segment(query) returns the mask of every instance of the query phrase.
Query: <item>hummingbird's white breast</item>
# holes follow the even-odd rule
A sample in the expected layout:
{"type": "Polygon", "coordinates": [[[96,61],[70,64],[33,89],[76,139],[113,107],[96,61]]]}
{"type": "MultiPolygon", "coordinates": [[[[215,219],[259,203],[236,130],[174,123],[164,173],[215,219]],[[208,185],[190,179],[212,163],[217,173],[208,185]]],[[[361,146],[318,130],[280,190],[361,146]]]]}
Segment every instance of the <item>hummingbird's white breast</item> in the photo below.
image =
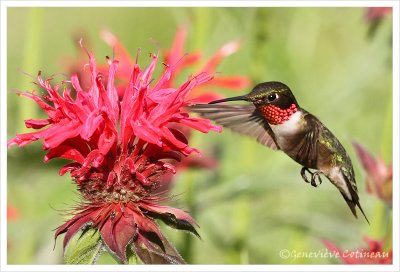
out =
{"type": "Polygon", "coordinates": [[[298,111],[291,115],[289,119],[283,123],[274,125],[270,124],[270,126],[275,135],[279,137],[291,136],[299,132],[299,129],[301,125],[302,127],[303,117],[303,112],[299,110],[300,111],[298,111]]]}
{"type": "Polygon", "coordinates": [[[289,146],[292,145],[292,138],[301,131],[301,128],[304,124],[303,125],[304,119],[303,120],[304,113],[300,110],[292,114],[288,120],[281,124],[272,125],[274,124],[269,124],[275,136],[275,137],[277,143],[281,148],[285,146],[289,146]]]}

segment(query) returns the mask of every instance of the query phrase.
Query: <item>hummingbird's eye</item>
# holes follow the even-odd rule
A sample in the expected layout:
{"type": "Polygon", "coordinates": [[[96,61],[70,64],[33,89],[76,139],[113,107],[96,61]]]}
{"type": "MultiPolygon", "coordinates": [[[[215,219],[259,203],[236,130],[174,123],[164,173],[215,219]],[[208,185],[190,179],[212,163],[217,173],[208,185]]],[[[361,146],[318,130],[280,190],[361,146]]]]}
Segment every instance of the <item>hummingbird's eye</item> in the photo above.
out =
{"type": "Polygon", "coordinates": [[[278,98],[276,97],[278,97],[276,93],[271,93],[273,94],[269,94],[267,97],[267,100],[270,102],[272,102],[278,98]]]}

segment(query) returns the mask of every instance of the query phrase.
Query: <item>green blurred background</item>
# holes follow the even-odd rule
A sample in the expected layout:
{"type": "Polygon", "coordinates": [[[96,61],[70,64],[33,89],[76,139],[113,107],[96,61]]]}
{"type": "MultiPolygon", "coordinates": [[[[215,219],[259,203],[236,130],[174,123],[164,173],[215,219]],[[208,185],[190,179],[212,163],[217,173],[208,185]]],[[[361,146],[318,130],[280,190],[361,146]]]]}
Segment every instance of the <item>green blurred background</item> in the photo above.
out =
{"type": "MultiPolygon", "coordinates": [[[[225,131],[208,135],[196,133],[192,139],[192,145],[209,152],[216,149],[220,167],[216,170],[193,170],[182,172],[176,176],[173,192],[180,195],[173,205],[190,211],[200,225],[201,240],[186,234],[163,227],[164,232],[190,264],[230,264],[335,263],[339,260],[326,258],[283,259],[279,257],[280,250],[316,251],[325,249],[320,238],[329,239],[344,248],[363,247],[362,236],[367,235],[380,240],[386,231],[385,207],[374,197],[366,193],[364,175],[351,144],[352,139],[359,141],[375,154],[381,154],[388,163],[392,160],[392,123],[391,19],[383,20],[373,35],[368,36],[370,24],[365,17],[366,8],[8,8],[8,138],[12,138],[16,132],[27,132],[22,120],[42,116],[34,102],[16,96],[15,90],[34,90],[33,79],[17,70],[36,76],[39,69],[46,75],[66,72],[65,58],[79,55],[74,37],[84,36],[87,46],[93,50],[99,62],[103,62],[106,55],[111,55],[112,51],[99,37],[100,30],[106,28],[118,36],[134,57],[138,47],[142,48],[141,66],[148,65],[147,53],[157,51],[153,38],[162,50],[170,47],[177,27],[186,24],[189,30],[186,52],[200,50],[208,57],[226,42],[239,39],[242,43],[241,50],[223,61],[217,70],[225,74],[239,74],[247,76],[255,83],[274,80],[284,82],[291,87],[300,105],[320,118],[341,141],[353,160],[362,204],[371,222],[369,227],[362,217],[358,221],[353,217],[341,195],[326,179],[320,187],[314,188],[304,182],[300,175],[300,166],[280,152],[274,152],[259,145],[253,140],[225,131]]],[[[65,220],[61,212],[74,204],[78,197],[68,175],[60,177],[57,171],[64,162],[59,159],[44,165],[42,160],[44,152],[39,141],[24,148],[12,147],[8,153],[8,202],[18,210],[18,218],[8,222],[8,263],[13,264],[62,264],[62,238],[57,242],[54,252],[53,230],[65,220]]],[[[99,259],[99,263],[116,263],[106,254],[99,259]]],[[[223,95],[232,96],[232,91],[220,90],[223,95]]]]}

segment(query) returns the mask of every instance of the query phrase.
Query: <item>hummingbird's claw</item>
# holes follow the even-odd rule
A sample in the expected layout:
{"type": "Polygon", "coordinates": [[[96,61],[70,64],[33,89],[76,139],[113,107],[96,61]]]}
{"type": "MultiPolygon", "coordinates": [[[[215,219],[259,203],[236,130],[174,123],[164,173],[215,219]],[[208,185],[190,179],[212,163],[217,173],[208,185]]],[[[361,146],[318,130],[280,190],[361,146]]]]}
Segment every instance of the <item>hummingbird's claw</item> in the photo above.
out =
{"type": "Polygon", "coordinates": [[[322,173],[321,171],[317,171],[313,173],[311,179],[311,185],[315,187],[318,187],[322,182],[320,175],[322,173]],[[318,185],[316,182],[316,178],[318,178],[318,183],[319,181],[318,185]]]}
{"type": "Polygon", "coordinates": [[[312,180],[313,179],[308,180],[308,178],[305,172],[307,171],[308,173],[312,175],[313,174],[307,167],[303,167],[301,170],[301,175],[303,179],[306,183],[310,183],[312,180]]]}
{"type": "Polygon", "coordinates": [[[301,170],[301,175],[303,179],[306,183],[312,183],[310,184],[314,187],[318,187],[322,182],[320,175],[322,173],[321,171],[311,172],[307,167],[303,167],[301,170]],[[311,176],[309,180],[307,176],[306,173],[307,171],[311,176]],[[317,183],[316,181],[318,181],[318,185],[317,183]]]}

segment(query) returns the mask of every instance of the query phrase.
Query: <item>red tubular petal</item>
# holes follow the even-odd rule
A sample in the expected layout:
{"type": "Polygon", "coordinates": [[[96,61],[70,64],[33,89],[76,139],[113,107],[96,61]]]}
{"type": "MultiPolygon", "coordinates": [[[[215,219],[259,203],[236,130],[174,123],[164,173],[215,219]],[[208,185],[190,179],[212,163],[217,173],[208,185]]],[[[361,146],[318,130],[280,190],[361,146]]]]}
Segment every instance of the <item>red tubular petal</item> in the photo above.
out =
{"type": "Polygon", "coordinates": [[[44,161],[47,162],[51,159],[54,158],[62,158],[75,161],[81,164],[83,164],[84,160],[84,158],[82,154],[76,149],[72,148],[71,146],[65,145],[61,145],[59,146],[54,148],[49,151],[44,158],[44,161]]]}
{"type": "Polygon", "coordinates": [[[102,157],[98,149],[95,150],[91,151],[85,159],[83,164],[81,168],[73,173],[74,176],[82,176],[88,172],[91,168],[92,167],[96,167],[97,164],[96,161],[100,155],[102,157]]]}
{"type": "Polygon", "coordinates": [[[144,209],[160,214],[168,213],[172,214],[179,220],[184,220],[188,222],[193,225],[197,225],[198,226],[194,219],[187,213],[179,209],[167,206],[158,205],[153,203],[144,202],[142,206],[144,209]]]}
{"type": "Polygon", "coordinates": [[[45,149],[48,149],[56,147],[66,140],[72,138],[73,138],[79,134],[80,126],[80,124],[74,121],[70,122],[66,120],[65,121],[55,124],[50,127],[46,130],[42,132],[44,140],[44,144],[43,145],[45,149]]]}
{"type": "Polygon", "coordinates": [[[140,120],[132,120],[131,124],[134,132],[136,136],[145,141],[151,143],[161,146],[160,135],[158,134],[160,134],[157,128],[151,125],[146,119],[142,118],[138,119],[140,120]]]}
{"type": "Polygon", "coordinates": [[[208,92],[207,93],[203,93],[199,95],[194,96],[194,98],[186,101],[187,104],[189,105],[203,103],[207,103],[216,100],[222,99],[224,97],[221,95],[216,93],[208,92]]]}
{"type": "Polygon", "coordinates": [[[83,91],[80,85],[79,81],[78,76],[77,74],[73,74],[71,77],[71,83],[73,87],[78,93],[83,91]]]}
{"type": "Polygon", "coordinates": [[[179,60],[182,56],[184,52],[184,45],[186,41],[187,35],[187,31],[186,27],[179,27],[176,32],[175,35],[171,48],[168,53],[167,56],[167,62],[172,65],[179,61],[179,60]]]}
{"type": "Polygon", "coordinates": [[[106,183],[107,187],[106,187],[107,189],[111,188],[114,183],[114,181],[116,178],[116,173],[112,171],[113,172],[110,172],[107,178],[107,182],[106,183]]]}
{"type": "Polygon", "coordinates": [[[213,75],[205,72],[203,72],[193,77],[188,80],[178,88],[177,93],[180,94],[176,96],[182,104],[192,89],[200,85],[208,82],[212,80],[214,77],[213,75]]]}
{"type": "Polygon", "coordinates": [[[367,174],[374,176],[376,175],[378,170],[377,167],[377,163],[373,156],[362,146],[359,144],[355,142],[353,142],[353,146],[355,147],[357,154],[362,164],[364,169],[369,173],[367,174]]]}
{"type": "Polygon", "coordinates": [[[150,54],[150,56],[152,59],[151,63],[150,64],[143,72],[141,79],[142,80],[144,85],[147,86],[150,84],[150,81],[153,73],[156,66],[157,61],[158,59],[158,55],[152,54],[150,54]]]}
{"type": "Polygon", "coordinates": [[[114,52],[117,59],[120,60],[120,68],[124,73],[124,74],[128,73],[128,75],[129,75],[131,68],[134,64],[134,62],[131,58],[129,53],[119,40],[114,34],[109,31],[105,30],[102,30],[100,34],[102,39],[112,48],[114,52]]]}
{"type": "Polygon", "coordinates": [[[115,88],[114,81],[115,74],[118,66],[118,61],[113,60],[111,64],[109,70],[107,86],[107,92],[109,104],[107,105],[108,109],[108,113],[109,113],[111,118],[110,119],[113,123],[114,127],[117,124],[119,115],[119,103],[117,89],[115,88]]]}
{"type": "MultiPolygon", "coordinates": [[[[176,91],[176,89],[172,88],[167,88],[163,89],[160,89],[156,91],[150,93],[148,97],[148,98],[154,102],[158,103],[159,105],[156,106],[159,106],[160,104],[165,103],[165,101],[166,97],[170,95],[176,91]]],[[[158,88],[153,88],[156,89],[158,88]]]]}
{"type": "MultiPolygon", "coordinates": [[[[117,256],[123,263],[127,263],[126,249],[128,245],[136,235],[137,231],[134,218],[131,216],[122,216],[117,220],[108,219],[102,227],[100,231],[102,238],[109,250],[117,256]]],[[[118,212],[115,209],[114,212],[118,212]]]]}
{"type": "Polygon", "coordinates": [[[55,119],[54,118],[56,111],[55,109],[45,102],[38,96],[33,93],[32,94],[28,93],[19,93],[20,96],[23,96],[31,99],[35,101],[46,113],[51,119],[55,119]]]}
{"type": "Polygon", "coordinates": [[[91,220],[91,216],[89,215],[85,216],[83,216],[83,217],[75,221],[75,223],[70,226],[69,226],[64,238],[63,245],[64,251],[71,238],[79,231],[85,229],[85,228],[93,223],[91,220]]]}
{"type": "MultiPolygon", "coordinates": [[[[155,222],[151,219],[147,217],[142,214],[137,214],[135,217],[135,222],[137,225],[139,231],[143,233],[144,232],[151,234],[151,233],[155,234],[158,238],[160,241],[162,236],[162,235],[159,228],[155,222]]],[[[164,245],[160,245],[161,247],[164,245]]],[[[157,240],[157,238],[154,239],[157,240]]]]}
{"type": "Polygon", "coordinates": [[[211,82],[204,84],[203,87],[204,87],[208,85],[216,86],[226,88],[232,90],[241,90],[247,88],[251,85],[251,81],[248,77],[240,76],[224,76],[218,75],[214,77],[214,78],[211,82]]]}
{"type": "Polygon", "coordinates": [[[183,124],[204,133],[208,133],[211,130],[213,130],[217,132],[221,132],[222,130],[223,129],[219,126],[212,125],[211,121],[207,119],[193,118],[183,118],[179,120],[179,123],[183,124]]]}
{"type": "Polygon", "coordinates": [[[162,164],[163,168],[170,172],[174,174],[176,174],[176,169],[174,165],[170,163],[165,162],[163,163],[162,164]]]}
{"type": "Polygon", "coordinates": [[[129,170],[132,175],[136,170],[136,168],[134,162],[131,158],[127,158],[125,162],[128,167],[129,170]]]}
{"type": "Polygon", "coordinates": [[[144,264],[185,264],[185,262],[176,250],[167,239],[163,235],[161,238],[162,244],[163,242],[164,250],[155,244],[151,242],[145,237],[143,235],[139,234],[137,238],[134,242],[134,249],[136,254],[144,264]]]}
{"type": "Polygon", "coordinates": [[[36,119],[27,119],[29,120],[25,120],[25,124],[27,128],[40,129],[44,127],[45,126],[49,125],[51,122],[52,124],[51,119],[40,119],[42,120],[36,119]]]}
{"type": "MultiPolygon", "coordinates": [[[[201,52],[198,51],[198,52],[189,53],[185,55],[179,63],[179,69],[182,69],[191,65],[193,65],[197,63],[201,58],[202,55],[201,52]]],[[[172,62],[171,64],[173,64],[172,62]]]]}
{"type": "Polygon", "coordinates": [[[16,144],[20,147],[22,147],[28,144],[41,138],[42,136],[42,131],[38,131],[40,132],[36,132],[21,134],[17,134],[15,138],[11,139],[7,142],[7,147],[9,148],[11,145],[16,144]]]}
{"type": "Polygon", "coordinates": [[[166,140],[174,146],[179,150],[182,151],[186,149],[187,148],[187,144],[177,139],[173,133],[172,134],[171,130],[165,127],[163,128],[162,129],[162,134],[165,139],[166,140]]]}
{"type": "Polygon", "coordinates": [[[106,125],[99,137],[98,144],[99,150],[101,154],[106,155],[110,150],[116,143],[117,139],[117,132],[113,129],[115,128],[108,126],[110,125],[106,125]]]}
{"type": "Polygon", "coordinates": [[[202,71],[210,73],[214,72],[216,68],[223,59],[237,51],[240,47],[240,43],[238,41],[234,41],[226,44],[221,47],[207,63],[203,69],[202,70],[202,71]]]}
{"type": "Polygon", "coordinates": [[[64,238],[63,244],[64,250],[67,245],[69,241],[73,236],[76,232],[80,230],[87,225],[92,223],[93,216],[92,212],[96,210],[90,209],[87,210],[82,212],[76,215],[62,225],[57,228],[55,235],[55,240],[60,235],[66,232],[67,232],[65,237],[64,238]]]}
{"type": "Polygon", "coordinates": [[[62,167],[59,171],[59,175],[61,176],[65,174],[67,172],[71,172],[81,167],[81,164],[77,163],[72,163],[68,164],[62,167]]]}
{"type": "Polygon", "coordinates": [[[138,172],[135,172],[137,180],[139,180],[139,183],[140,181],[143,185],[147,186],[150,185],[148,180],[147,180],[146,176],[145,176],[142,174],[138,172]]]}
{"type": "Polygon", "coordinates": [[[104,121],[104,118],[97,112],[91,112],[85,122],[81,127],[80,132],[81,137],[85,140],[88,141],[95,131],[99,128],[100,124],[104,121]]]}

